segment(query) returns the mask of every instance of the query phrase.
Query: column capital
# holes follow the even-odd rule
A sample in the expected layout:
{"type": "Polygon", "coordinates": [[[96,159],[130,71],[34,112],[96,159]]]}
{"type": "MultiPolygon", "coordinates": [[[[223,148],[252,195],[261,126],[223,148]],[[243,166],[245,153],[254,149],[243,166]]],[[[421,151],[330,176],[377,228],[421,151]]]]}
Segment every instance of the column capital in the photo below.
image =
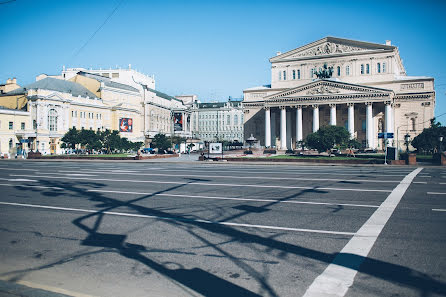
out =
{"type": "Polygon", "coordinates": [[[302,109],[303,108],[302,105],[296,105],[295,108],[298,109],[302,109]]]}
{"type": "Polygon", "coordinates": [[[283,110],[284,108],[286,111],[287,106],[279,106],[279,109],[283,110]]]}
{"type": "Polygon", "coordinates": [[[372,105],[372,102],[365,102],[365,105],[369,106],[367,105],[372,105]]]}
{"type": "Polygon", "coordinates": [[[392,105],[392,102],[390,101],[385,101],[384,104],[387,105],[392,105]]]}
{"type": "Polygon", "coordinates": [[[263,109],[265,110],[269,110],[272,108],[268,106],[264,106],[263,109]]]}
{"type": "Polygon", "coordinates": [[[330,103],[329,106],[330,107],[332,108],[337,106],[338,105],[334,103],[330,103]]]}
{"type": "Polygon", "coordinates": [[[354,103],[347,103],[348,108],[349,107],[353,107],[354,105],[354,103]]]}
{"type": "Polygon", "coordinates": [[[310,106],[314,109],[318,109],[319,107],[319,105],[318,104],[314,104],[310,106]]]}

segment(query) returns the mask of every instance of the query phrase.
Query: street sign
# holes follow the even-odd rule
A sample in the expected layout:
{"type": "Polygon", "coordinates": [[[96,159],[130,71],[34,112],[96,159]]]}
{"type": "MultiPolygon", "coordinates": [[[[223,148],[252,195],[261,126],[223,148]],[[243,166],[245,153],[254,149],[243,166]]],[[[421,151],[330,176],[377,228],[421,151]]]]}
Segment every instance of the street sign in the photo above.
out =
{"type": "Polygon", "coordinates": [[[392,132],[381,132],[383,133],[378,133],[378,138],[390,139],[394,138],[394,133],[392,132]]]}

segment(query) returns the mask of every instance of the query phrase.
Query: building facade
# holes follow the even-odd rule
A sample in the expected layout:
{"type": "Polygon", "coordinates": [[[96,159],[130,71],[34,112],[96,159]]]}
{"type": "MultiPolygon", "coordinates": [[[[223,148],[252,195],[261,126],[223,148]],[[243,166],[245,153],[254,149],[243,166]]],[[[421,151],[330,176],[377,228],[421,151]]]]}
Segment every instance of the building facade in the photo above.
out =
{"type": "Polygon", "coordinates": [[[316,131],[323,125],[346,126],[352,138],[358,139],[365,148],[383,150],[383,140],[378,138],[379,132],[394,132],[396,138],[389,143],[402,148],[404,141],[404,135],[409,133],[411,140],[430,124],[429,120],[434,117],[435,97],[433,77],[421,77],[407,76],[397,47],[391,45],[391,41],[379,44],[331,37],[327,37],[284,53],[278,52],[276,56],[270,59],[271,67],[271,84],[244,90],[244,100],[245,116],[244,121],[245,139],[252,134],[259,140],[262,146],[283,149],[295,148],[309,134],[316,131]],[[329,78],[317,78],[317,73],[325,67],[333,73],[329,78]]]}
{"type": "Polygon", "coordinates": [[[223,140],[231,142],[243,142],[243,105],[241,101],[237,100],[230,100],[226,102],[202,103],[195,102],[192,106],[191,112],[192,114],[192,129],[194,138],[200,139],[204,141],[210,141],[223,140]]]}
{"type": "MultiPolygon", "coordinates": [[[[13,139],[13,148],[19,147],[21,143],[30,143],[23,147],[27,150],[37,150],[45,154],[57,154],[63,152],[60,146],[62,137],[70,128],[98,130],[118,130],[122,136],[132,141],[143,141],[147,147],[155,134],[162,133],[170,136],[174,130],[173,121],[175,113],[182,113],[186,122],[188,121],[186,107],[181,100],[158,91],[154,89],[155,85],[153,77],[148,77],[130,69],[125,70],[120,69],[97,73],[89,72],[77,68],[64,70],[60,76],[39,75],[36,82],[22,88],[20,87],[0,95],[0,106],[4,106],[3,112],[7,118],[12,115],[10,110],[15,110],[14,117],[28,116],[24,131],[15,129],[6,131],[7,136],[2,136],[1,143],[2,152],[11,151],[9,147],[9,140],[13,139]],[[10,135],[13,131],[14,137],[10,135]]],[[[175,131],[177,136],[192,137],[190,129],[185,125],[183,129],[175,131]]],[[[3,119],[4,123],[9,123],[10,119],[3,119]]],[[[14,128],[19,124],[14,123],[14,128]]],[[[13,83],[8,80],[7,84],[13,83]]]]}

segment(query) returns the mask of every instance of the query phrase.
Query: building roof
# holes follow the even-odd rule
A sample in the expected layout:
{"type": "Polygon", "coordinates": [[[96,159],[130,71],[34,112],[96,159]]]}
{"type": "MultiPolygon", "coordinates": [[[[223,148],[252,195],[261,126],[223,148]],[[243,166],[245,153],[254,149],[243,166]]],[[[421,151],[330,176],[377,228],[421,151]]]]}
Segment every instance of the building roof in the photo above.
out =
{"type": "Polygon", "coordinates": [[[146,85],[148,91],[155,93],[156,95],[156,96],[169,100],[175,100],[179,102],[183,102],[182,100],[166,94],[156,90],[148,87],[146,85]]]}
{"type": "Polygon", "coordinates": [[[239,106],[241,105],[241,101],[229,101],[227,102],[217,102],[203,103],[199,103],[197,104],[198,108],[220,108],[225,107],[227,103],[234,107],[239,106]]]}
{"type": "Polygon", "coordinates": [[[78,74],[86,77],[94,79],[102,83],[104,83],[105,86],[113,88],[125,90],[129,91],[138,92],[139,94],[139,90],[131,86],[124,84],[112,81],[111,79],[104,76],[83,71],[79,71],[78,74]]]}
{"type": "Polygon", "coordinates": [[[6,93],[6,95],[16,95],[25,94],[26,91],[30,89],[38,89],[51,90],[66,93],[72,94],[72,96],[77,97],[77,96],[94,98],[97,96],[91,92],[80,84],[74,82],[48,77],[30,84],[18,89],[6,93]]]}

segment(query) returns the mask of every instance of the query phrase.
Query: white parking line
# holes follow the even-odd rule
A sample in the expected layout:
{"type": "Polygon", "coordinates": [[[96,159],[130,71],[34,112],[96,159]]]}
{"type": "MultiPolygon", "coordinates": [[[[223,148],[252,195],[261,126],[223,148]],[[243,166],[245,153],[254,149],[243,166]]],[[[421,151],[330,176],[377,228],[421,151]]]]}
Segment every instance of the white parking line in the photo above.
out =
{"type": "Polygon", "coordinates": [[[380,206],[372,205],[355,204],[335,203],[316,202],[296,201],[288,201],[286,200],[282,201],[279,199],[265,199],[243,198],[224,197],[208,196],[187,195],[183,194],[165,194],[167,193],[158,194],[143,192],[120,191],[114,190],[100,190],[94,189],[92,190],[87,190],[88,192],[111,193],[123,194],[144,195],[162,196],[173,197],[180,197],[202,199],[227,200],[243,201],[260,202],[274,202],[281,203],[300,204],[323,205],[343,206],[358,207],[377,208],[380,206]]]}
{"type": "Polygon", "coordinates": [[[4,205],[24,207],[58,210],[75,212],[92,213],[104,214],[111,215],[127,217],[131,217],[171,221],[194,222],[192,223],[212,224],[237,227],[255,228],[271,230],[288,231],[301,232],[316,233],[338,235],[344,235],[351,236],[355,234],[351,232],[334,231],[311,229],[284,227],[262,225],[244,224],[240,223],[222,222],[213,221],[196,219],[189,219],[177,217],[164,217],[147,215],[127,213],[96,210],[81,209],[75,208],[70,208],[51,206],[30,204],[14,203],[4,202],[0,202],[0,205],[4,205]]]}
{"type": "Polygon", "coordinates": [[[446,209],[432,209],[432,211],[445,212],[446,212],[446,209]]]}
{"type": "Polygon", "coordinates": [[[427,194],[432,195],[446,195],[446,193],[442,192],[427,192],[427,194]]]}
{"type": "Polygon", "coordinates": [[[362,262],[366,258],[385,225],[390,218],[401,199],[413,180],[423,168],[418,168],[406,176],[362,227],[358,231],[320,276],[316,278],[307,290],[303,297],[309,297],[336,296],[341,297],[345,295],[350,287],[353,283],[357,272],[362,262]]]}
{"type": "Polygon", "coordinates": [[[389,190],[376,189],[352,188],[345,188],[323,187],[294,186],[283,186],[269,185],[247,184],[239,184],[217,183],[208,183],[192,181],[188,182],[157,181],[149,180],[120,179],[116,179],[94,178],[95,179],[80,177],[57,176],[39,175],[17,175],[11,174],[9,176],[42,178],[57,179],[85,180],[94,181],[106,181],[117,182],[140,183],[167,184],[186,185],[218,186],[227,187],[243,187],[266,188],[295,189],[313,190],[317,191],[318,190],[346,191],[365,192],[380,192],[387,193],[392,192],[389,190]]]}

